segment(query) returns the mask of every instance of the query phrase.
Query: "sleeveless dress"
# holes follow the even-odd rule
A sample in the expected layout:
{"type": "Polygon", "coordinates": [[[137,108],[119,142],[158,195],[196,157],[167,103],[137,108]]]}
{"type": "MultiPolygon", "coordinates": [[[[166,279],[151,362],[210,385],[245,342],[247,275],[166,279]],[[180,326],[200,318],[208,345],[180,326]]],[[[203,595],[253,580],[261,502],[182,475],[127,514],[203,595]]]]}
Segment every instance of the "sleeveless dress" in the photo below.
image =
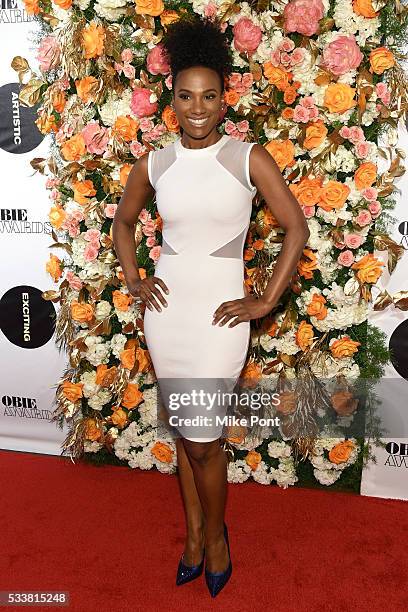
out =
{"type": "Polygon", "coordinates": [[[253,143],[239,141],[225,134],[215,144],[199,149],[189,149],[183,146],[180,138],[161,149],[150,151],[148,157],[148,172],[149,180],[156,193],[157,209],[163,221],[161,251],[155,267],[155,275],[163,280],[169,289],[169,294],[163,294],[168,305],[161,305],[162,311],[144,309],[144,335],[154,368],[163,402],[179,436],[196,441],[211,441],[221,437],[223,425],[220,421],[226,413],[225,399],[220,400],[217,391],[232,391],[246,359],[250,336],[250,322],[242,322],[231,328],[227,327],[231,320],[222,326],[212,324],[214,312],[222,302],[245,297],[243,248],[249,226],[256,186],[251,183],[249,169],[249,156],[253,143]],[[181,406],[174,393],[190,393],[194,390],[201,391],[200,399],[181,406]],[[182,425],[187,417],[201,417],[192,425],[182,425]],[[210,404],[203,402],[203,392],[213,395],[210,404]]]}

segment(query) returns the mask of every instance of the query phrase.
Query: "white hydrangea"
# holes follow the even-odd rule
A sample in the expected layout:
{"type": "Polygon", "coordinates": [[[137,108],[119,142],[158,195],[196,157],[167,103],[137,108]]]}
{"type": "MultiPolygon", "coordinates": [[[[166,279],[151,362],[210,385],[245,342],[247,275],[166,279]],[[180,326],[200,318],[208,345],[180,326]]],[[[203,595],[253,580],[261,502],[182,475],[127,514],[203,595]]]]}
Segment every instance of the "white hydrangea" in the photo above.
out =
{"type": "Polygon", "coordinates": [[[100,300],[97,304],[95,311],[95,316],[97,320],[103,320],[107,317],[108,317],[111,311],[111,306],[109,302],[105,300],[100,300]]]}
{"type": "Polygon", "coordinates": [[[97,366],[101,364],[105,364],[109,362],[110,348],[110,342],[104,342],[102,338],[98,336],[87,336],[84,341],[89,350],[80,353],[82,356],[89,361],[92,365],[97,366]]]}
{"type": "Polygon", "coordinates": [[[118,20],[126,14],[126,6],[127,0],[98,0],[94,5],[94,9],[97,14],[101,17],[113,22],[118,20]]]}
{"type": "Polygon", "coordinates": [[[240,459],[228,464],[227,480],[231,483],[241,483],[247,480],[250,476],[251,469],[249,465],[244,460],[240,459]]]}
{"type": "Polygon", "coordinates": [[[118,334],[114,334],[110,342],[111,346],[111,351],[113,355],[119,359],[121,353],[124,349],[125,344],[127,340],[127,338],[124,334],[116,333],[118,334]]]}
{"type": "Polygon", "coordinates": [[[317,377],[332,378],[342,373],[347,378],[354,379],[358,377],[360,372],[359,366],[354,361],[352,357],[349,357],[341,359],[335,359],[330,353],[327,352],[318,354],[311,364],[310,363],[311,370],[317,377]]]}
{"type": "Polygon", "coordinates": [[[334,18],[336,27],[345,34],[355,34],[357,43],[360,47],[364,46],[368,38],[373,38],[379,29],[380,22],[378,17],[372,18],[366,18],[355,13],[352,6],[352,0],[343,0],[340,2],[336,2],[333,17],[334,18]]]}
{"type": "Polygon", "coordinates": [[[142,424],[145,426],[152,426],[156,425],[157,421],[158,397],[158,391],[157,387],[151,387],[151,388],[143,390],[143,397],[144,401],[138,406],[138,411],[140,415],[142,424]]]}
{"type": "Polygon", "coordinates": [[[97,108],[104,126],[113,126],[117,117],[122,115],[133,114],[130,107],[130,104],[132,96],[132,91],[129,87],[121,93],[120,98],[113,90],[109,90],[107,101],[101,106],[97,108]]]}
{"type": "Polygon", "coordinates": [[[286,354],[291,355],[295,354],[299,352],[300,348],[295,339],[295,330],[290,330],[278,338],[274,338],[266,334],[262,334],[259,339],[261,345],[268,353],[274,349],[278,351],[286,354]]]}
{"type": "Polygon", "coordinates": [[[273,479],[273,473],[270,472],[269,467],[263,460],[257,466],[256,470],[251,470],[251,475],[254,481],[260,484],[269,485],[273,479]]]}
{"type": "Polygon", "coordinates": [[[92,370],[91,372],[86,371],[81,374],[80,378],[80,382],[83,383],[83,393],[84,397],[88,398],[97,393],[99,389],[99,385],[96,384],[96,371],[92,370]]]}
{"type": "Polygon", "coordinates": [[[83,11],[85,11],[89,6],[91,2],[91,0],[73,0],[73,4],[77,6],[83,11]]]}
{"type": "Polygon", "coordinates": [[[103,388],[89,398],[88,403],[89,407],[95,410],[102,410],[103,406],[109,402],[112,398],[112,394],[106,389],[103,388]]]}
{"type": "Polygon", "coordinates": [[[277,458],[290,457],[292,453],[291,447],[286,442],[273,440],[268,444],[267,451],[268,455],[273,458],[277,458]]]}

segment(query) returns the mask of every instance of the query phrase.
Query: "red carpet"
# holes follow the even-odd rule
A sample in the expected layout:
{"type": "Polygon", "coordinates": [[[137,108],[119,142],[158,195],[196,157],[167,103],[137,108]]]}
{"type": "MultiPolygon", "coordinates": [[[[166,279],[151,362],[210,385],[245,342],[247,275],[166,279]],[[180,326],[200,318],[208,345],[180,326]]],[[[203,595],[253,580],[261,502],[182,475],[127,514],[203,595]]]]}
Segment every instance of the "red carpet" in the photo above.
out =
{"type": "MultiPolygon", "coordinates": [[[[408,609],[406,548],[408,539],[408,503],[319,490],[269,487],[256,484],[230,485],[226,519],[229,529],[233,573],[227,587],[213,600],[206,589],[203,575],[192,583],[178,587],[174,584],[177,565],[183,547],[184,529],[183,511],[176,477],[126,468],[77,465],[65,458],[0,450],[1,513],[2,535],[0,562],[0,590],[64,590],[70,593],[70,606],[60,610],[123,612],[189,609],[249,612],[266,610],[282,612],[374,611],[388,609],[394,612],[408,609]]],[[[45,611],[47,606],[29,608],[45,611]]],[[[15,606],[3,609],[22,610],[15,606]]]]}

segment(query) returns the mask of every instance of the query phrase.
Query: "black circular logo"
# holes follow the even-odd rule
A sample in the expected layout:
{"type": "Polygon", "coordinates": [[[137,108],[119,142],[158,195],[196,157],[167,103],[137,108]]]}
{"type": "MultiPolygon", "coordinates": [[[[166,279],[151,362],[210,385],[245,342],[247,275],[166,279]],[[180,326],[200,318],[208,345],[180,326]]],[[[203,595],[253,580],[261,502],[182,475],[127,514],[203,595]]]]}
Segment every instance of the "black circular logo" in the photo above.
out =
{"type": "Polygon", "coordinates": [[[25,107],[21,106],[18,98],[21,86],[19,83],[9,83],[0,87],[0,147],[6,151],[11,153],[22,154],[33,150],[43,141],[44,135],[38,130],[37,126],[34,122],[37,117],[37,109],[39,104],[32,107],[25,107]]]}
{"type": "Polygon", "coordinates": [[[393,366],[400,376],[408,380],[408,319],[399,324],[393,332],[389,340],[389,347],[392,352],[390,359],[393,366]]]}
{"type": "Polygon", "coordinates": [[[37,348],[47,343],[53,335],[55,327],[55,309],[52,302],[44,300],[40,290],[31,286],[18,286],[7,291],[2,297],[0,301],[0,328],[10,342],[22,348],[37,348]]]}

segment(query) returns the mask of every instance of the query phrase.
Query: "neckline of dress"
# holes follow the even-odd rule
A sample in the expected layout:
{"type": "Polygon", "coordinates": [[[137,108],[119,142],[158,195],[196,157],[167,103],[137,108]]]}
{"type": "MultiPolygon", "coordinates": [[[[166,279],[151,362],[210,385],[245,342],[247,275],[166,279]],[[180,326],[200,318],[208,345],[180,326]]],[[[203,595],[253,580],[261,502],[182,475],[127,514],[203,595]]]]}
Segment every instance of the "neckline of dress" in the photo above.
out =
{"type": "Polygon", "coordinates": [[[190,155],[190,154],[196,156],[205,154],[208,152],[210,152],[224,144],[229,137],[227,134],[223,134],[219,140],[215,143],[211,145],[197,149],[192,149],[184,147],[181,142],[181,136],[176,142],[176,146],[179,152],[183,154],[190,155]]]}

